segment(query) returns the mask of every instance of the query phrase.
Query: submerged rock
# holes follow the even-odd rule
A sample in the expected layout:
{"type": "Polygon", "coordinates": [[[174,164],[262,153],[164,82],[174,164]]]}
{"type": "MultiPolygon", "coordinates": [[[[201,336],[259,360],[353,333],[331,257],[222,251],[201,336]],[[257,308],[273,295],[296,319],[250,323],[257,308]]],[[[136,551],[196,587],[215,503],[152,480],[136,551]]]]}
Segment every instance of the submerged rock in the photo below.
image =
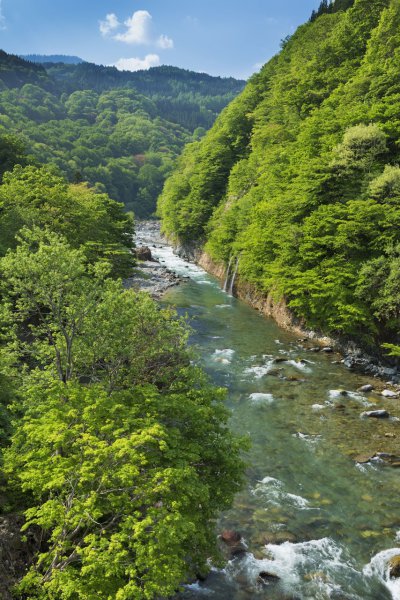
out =
{"type": "Polygon", "coordinates": [[[221,540],[225,542],[227,545],[236,544],[241,541],[242,538],[240,533],[236,531],[232,530],[223,530],[221,534],[220,535],[221,540]]]}
{"type": "Polygon", "coordinates": [[[242,554],[246,552],[246,547],[242,537],[240,533],[236,531],[232,530],[223,530],[219,537],[229,550],[230,558],[242,554]]]}
{"type": "Polygon", "coordinates": [[[358,455],[354,458],[355,462],[359,463],[360,464],[365,464],[370,462],[375,456],[375,454],[362,454],[358,455]]]}

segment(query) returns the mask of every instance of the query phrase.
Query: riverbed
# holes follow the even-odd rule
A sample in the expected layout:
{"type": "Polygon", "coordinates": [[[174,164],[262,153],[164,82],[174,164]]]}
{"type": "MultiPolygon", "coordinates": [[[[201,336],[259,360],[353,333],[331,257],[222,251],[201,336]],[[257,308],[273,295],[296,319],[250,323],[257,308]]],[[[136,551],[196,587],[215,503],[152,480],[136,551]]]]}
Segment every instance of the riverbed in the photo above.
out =
{"type": "Polygon", "coordinates": [[[152,254],[170,270],[188,280],[166,292],[162,302],[175,306],[180,314],[187,315],[192,331],[191,342],[196,348],[199,361],[216,385],[227,387],[232,429],[251,438],[252,446],[247,456],[248,468],[245,488],[236,497],[232,509],[221,516],[217,529],[238,531],[243,537],[248,551],[228,561],[223,568],[214,568],[207,580],[187,587],[180,597],[189,600],[208,597],[218,600],[248,600],[252,599],[285,600],[373,600],[400,599],[400,580],[389,579],[387,563],[389,558],[400,553],[400,470],[396,455],[400,453],[400,399],[386,399],[377,391],[366,393],[357,391],[363,384],[376,382],[346,370],[336,353],[311,352],[299,337],[279,328],[275,323],[221,290],[220,283],[197,266],[174,255],[171,248],[160,240],[147,236],[140,240],[152,246],[152,254]],[[384,419],[367,418],[363,412],[384,408],[391,415],[384,419]],[[262,572],[277,576],[259,580],[262,572]]]}

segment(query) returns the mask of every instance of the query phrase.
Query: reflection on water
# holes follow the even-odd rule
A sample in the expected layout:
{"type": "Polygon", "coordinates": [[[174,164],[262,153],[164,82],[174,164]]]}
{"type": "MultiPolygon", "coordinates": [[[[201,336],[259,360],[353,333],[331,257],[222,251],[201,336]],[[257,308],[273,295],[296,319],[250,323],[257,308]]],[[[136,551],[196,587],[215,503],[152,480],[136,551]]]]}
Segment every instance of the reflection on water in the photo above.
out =
{"type": "Polygon", "coordinates": [[[151,249],[172,270],[190,279],[182,285],[167,292],[165,302],[175,305],[180,313],[188,315],[193,332],[191,341],[198,349],[201,363],[215,382],[228,388],[232,428],[251,437],[252,445],[248,458],[247,486],[236,497],[233,508],[221,516],[218,528],[239,530],[245,539],[249,552],[228,562],[223,570],[213,570],[206,582],[189,585],[179,597],[190,600],[208,597],[216,600],[277,599],[318,600],[333,599],[383,600],[400,597],[400,580],[389,580],[387,560],[398,552],[400,523],[400,470],[375,462],[360,465],[352,459],[357,455],[373,456],[377,452],[399,453],[399,420],[361,419],[360,414],[371,407],[388,409],[392,416],[400,417],[400,410],[395,402],[373,394],[362,394],[355,391],[367,381],[336,363],[338,355],[306,352],[296,337],[222,291],[218,282],[201,269],[174,256],[170,248],[164,246],[151,249]],[[262,571],[280,578],[259,578],[262,571]]]}

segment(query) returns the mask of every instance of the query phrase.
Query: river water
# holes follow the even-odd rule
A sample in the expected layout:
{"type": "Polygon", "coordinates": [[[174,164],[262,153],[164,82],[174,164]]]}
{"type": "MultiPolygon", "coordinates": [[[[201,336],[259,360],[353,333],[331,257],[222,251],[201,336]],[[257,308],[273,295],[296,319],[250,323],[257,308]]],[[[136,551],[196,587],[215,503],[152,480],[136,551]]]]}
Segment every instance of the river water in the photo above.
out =
{"type": "Polygon", "coordinates": [[[215,383],[228,389],[228,406],[232,412],[231,426],[235,431],[249,435],[253,446],[247,455],[248,465],[246,486],[236,497],[232,509],[221,516],[218,529],[239,530],[247,545],[247,552],[227,562],[223,569],[213,569],[207,580],[187,587],[180,597],[185,599],[244,600],[256,599],[275,600],[373,600],[400,599],[400,579],[390,579],[387,565],[390,558],[400,553],[400,471],[377,459],[364,464],[354,461],[357,455],[373,456],[377,452],[400,452],[400,400],[387,400],[377,393],[363,394],[355,391],[368,379],[348,371],[341,363],[339,355],[307,352],[297,336],[279,328],[276,323],[222,291],[219,282],[198,267],[175,256],[169,246],[158,244],[151,251],[160,261],[177,274],[189,277],[185,283],[167,292],[164,302],[175,306],[180,314],[187,314],[193,331],[191,342],[197,348],[200,362],[215,383]],[[360,413],[373,408],[384,408],[390,411],[391,419],[362,418],[360,413]],[[258,579],[261,571],[278,576],[279,580],[263,583],[258,579]]]}

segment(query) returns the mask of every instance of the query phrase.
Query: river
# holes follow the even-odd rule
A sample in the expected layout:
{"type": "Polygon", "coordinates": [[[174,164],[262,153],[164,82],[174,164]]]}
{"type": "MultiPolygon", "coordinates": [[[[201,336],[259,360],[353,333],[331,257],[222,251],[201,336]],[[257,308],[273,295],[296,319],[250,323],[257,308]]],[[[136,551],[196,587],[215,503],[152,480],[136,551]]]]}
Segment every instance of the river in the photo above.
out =
{"type": "Polygon", "coordinates": [[[167,267],[179,275],[189,277],[185,283],[168,291],[162,302],[175,306],[180,314],[187,314],[193,331],[190,342],[197,347],[200,362],[215,383],[228,389],[228,406],[232,413],[231,426],[235,431],[249,435],[252,445],[247,457],[248,465],[246,486],[236,497],[232,509],[221,516],[218,529],[239,530],[247,545],[247,552],[227,562],[224,568],[213,570],[207,580],[186,587],[180,598],[187,600],[209,598],[216,600],[351,600],[373,600],[400,599],[400,579],[390,579],[387,564],[389,559],[400,552],[400,471],[377,458],[366,463],[354,461],[357,455],[373,456],[376,452],[399,453],[400,418],[400,400],[387,400],[376,392],[365,394],[355,391],[369,380],[346,369],[337,354],[308,352],[296,335],[281,329],[274,322],[221,290],[219,282],[198,267],[175,256],[169,246],[158,243],[151,252],[167,267]],[[373,408],[388,409],[391,415],[389,419],[362,418],[360,413],[373,408]],[[275,581],[259,582],[260,571],[280,577],[275,581]]]}

